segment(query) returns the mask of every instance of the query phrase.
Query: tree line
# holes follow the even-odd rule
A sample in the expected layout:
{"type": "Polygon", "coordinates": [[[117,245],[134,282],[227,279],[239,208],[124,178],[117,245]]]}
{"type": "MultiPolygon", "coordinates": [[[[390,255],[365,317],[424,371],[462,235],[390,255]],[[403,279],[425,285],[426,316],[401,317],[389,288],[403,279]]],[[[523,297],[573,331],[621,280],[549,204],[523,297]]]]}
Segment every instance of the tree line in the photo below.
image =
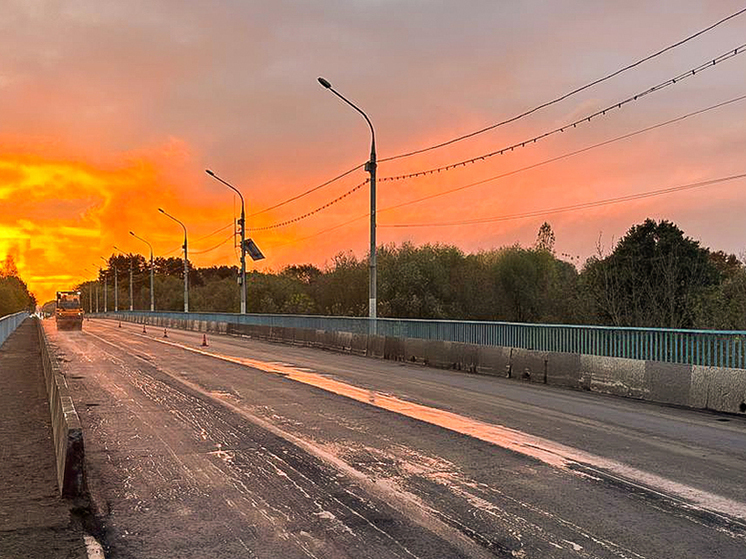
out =
{"type": "MultiPolygon", "coordinates": [[[[746,267],[735,255],[712,251],[685,235],[673,222],[648,220],[631,228],[608,255],[599,251],[580,266],[556,255],[554,234],[549,223],[542,224],[533,247],[515,245],[469,254],[456,247],[444,244],[414,245],[410,243],[381,246],[378,253],[378,313],[380,317],[473,320],[625,326],[746,330],[746,267]]],[[[251,272],[247,274],[247,312],[266,313],[366,316],[368,311],[368,257],[360,259],[349,252],[338,254],[323,268],[309,264],[291,265],[275,273],[251,272]]],[[[80,284],[86,309],[95,307],[96,285],[99,291],[99,309],[103,310],[103,284],[108,284],[108,309],[114,309],[113,276],[117,276],[119,310],[129,308],[129,270],[132,265],[133,309],[149,309],[150,293],[149,263],[142,255],[112,255],[97,281],[80,284]]],[[[190,311],[239,312],[240,301],[237,266],[189,268],[190,311]]],[[[157,258],[154,262],[155,310],[183,310],[183,261],[178,258],[157,258]]]]}
{"type": "Polygon", "coordinates": [[[36,305],[36,300],[33,294],[30,293],[26,284],[20,277],[12,256],[8,255],[0,268],[0,317],[26,310],[30,312],[34,312],[36,305]]]}

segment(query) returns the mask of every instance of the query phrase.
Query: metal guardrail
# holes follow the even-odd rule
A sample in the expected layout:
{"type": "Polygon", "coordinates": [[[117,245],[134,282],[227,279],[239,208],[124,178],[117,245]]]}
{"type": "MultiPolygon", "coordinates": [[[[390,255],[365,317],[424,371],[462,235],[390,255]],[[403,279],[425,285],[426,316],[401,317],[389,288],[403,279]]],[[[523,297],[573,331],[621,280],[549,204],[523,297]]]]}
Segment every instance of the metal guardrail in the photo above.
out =
{"type": "MultiPolygon", "coordinates": [[[[375,321],[377,335],[449,341],[481,345],[502,346],[541,351],[570,353],[698,365],[746,369],[746,331],[723,331],[564,325],[471,321],[455,321],[380,318],[375,321]]],[[[259,314],[206,313],[126,311],[115,314],[123,316],[156,316],[166,318],[224,322],[240,324],[328,330],[367,334],[370,330],[369,318],[359,317],[259,314]]]]}
{"type": "Polygon", "coordinates": [[[29,315],[25,310],[14,314],[3,316],[5,317],[0,318],[0,347],[8,337],[29,315]]]}

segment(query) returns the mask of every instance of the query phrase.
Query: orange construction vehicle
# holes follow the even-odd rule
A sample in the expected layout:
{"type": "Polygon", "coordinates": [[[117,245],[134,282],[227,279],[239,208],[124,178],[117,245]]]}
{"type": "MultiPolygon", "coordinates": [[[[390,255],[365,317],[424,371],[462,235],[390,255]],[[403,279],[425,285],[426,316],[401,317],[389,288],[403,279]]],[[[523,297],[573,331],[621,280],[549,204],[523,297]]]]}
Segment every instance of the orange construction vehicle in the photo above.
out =
{"type": "Polygon", "coordinates": [[[57,330],[68,329],[82,330],[83,318],[84,312],[81,303],[81,293],[77,291],[58,291],[56,294],[56,308],[55,312],[57,330]]]}

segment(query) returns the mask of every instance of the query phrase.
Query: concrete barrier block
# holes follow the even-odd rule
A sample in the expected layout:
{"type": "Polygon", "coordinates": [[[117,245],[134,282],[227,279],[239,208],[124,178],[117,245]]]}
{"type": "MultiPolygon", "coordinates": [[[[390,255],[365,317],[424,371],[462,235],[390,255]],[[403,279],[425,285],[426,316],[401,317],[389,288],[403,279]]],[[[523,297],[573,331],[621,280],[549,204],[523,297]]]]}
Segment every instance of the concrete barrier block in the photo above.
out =
{"type": "Polygon", "coordinates": [[[404,338],[404,359],[409,362],[424,363],[427,357],[425,348],[427,340],[416,338],[404,338]]]}
{"type": "Polygon", "coordinates": [[[347,353],[351,353],[352,339],[352,332],[337,332],[336,340],[337,348],[341,351],[347,353]]]}
{"type": "Polygon", "coordinates": [[[385,341],[385,337],[380,335],[367,335],[367,342],[366,355],[370,357],[380,358],[384,358],[385,341]]]}
{"type": "Polygon", "coordinates": [[[384,336],[384,358],[389,360],[402,361],[404,360],[404,344],[403,339],[391,336],[384,336]]]}
{"type": "Polygon", "coordinates": [[[246,332],[245,325],[241,324],[231,323],[227,323],[227,333],[230,335],[247,335],[246,332]]]}
{"type": "Polygon", "coordinates": [[[312,341],[312,347],[316,348],[320,348],[324,347],[325,339],[325,334],[326,334],[325,330],[316,329],[313,330],[314,334],[312,341]]]}
{"type": "Polygon", "coordinates": [[[332,331],[326,331],[325,329],[323,336],[323,343],[322,347],[325,349],[332,349],[332,350],[336,348],[336,332],[332,331]]]}
{"type": "Polygon", "coordinates": [[[457,370],[462,370],[464,358],[464,344],[459,342],[445,341],[444,346],[446,361],[446,368],[457,370]]]}
{"type": "Polygon", "coordinates": [[[52,433],[55,452],[58,485],[61,495],[68,498],[75,498],[83,496],[86,490],[85,459],[82,425],[73,404],[66,381],[59,368],[59,363],[54,349],[49,343],[40,320],[37,324],[43,368],[49,404],[52,433]]]}
{"type": "Polygon", "coordinates": [[[502,377],[506,377],[510,366],[510,348],[499,346],[480,346],[478,352],[478,359],[477,372],[483,374],[502,377]]]}
{"type": "Polygon", "coordinates": [[[362,356],[366,355],[367,351],[368,340],[368,336],[364,334],[353,333],[351,336],[351,353],[362,356]]]}
{"type": "Polygon", "coordinates": [[[545,374],[548,374],[548,353],[537,351],[518,348],[514,348],[511,358],[511,378],[523,380],[532,382],[543,383],[545,374]]]}
{"type": "Polygon", "coordinates": [[[460,370],[472,373],[476,373],[479,365],[479,346],[475,344],[459,344],[461,347],[461,355],[460,370]]]}
{"type": "Polygon", "coordinates": [[[699,408],[731,413],[746,414],[746,370],[720,367],[693,366],[690,399],[690,406],[699,408]]]}
{"type": "Polygon", "coordinates": [[[275,342],[279,342],[283,340],[283,332],[284,328],[277,326],[269,326],[268,329],[268,340],[275,342]]]}
{"type": "Polygon", "coordinates": [[[282,340],[286,343],[293,344],[295,340],[295,329],[291,327],[284,327],[282,331],[282,340]]]}
{"type": "Polygon", "coordinates": [[[582,387],[597,392],[640,399],[647,399],[648,393],[645,371],[645,362],[638,360],[587,355],[580,355],[580,383],[582,387]]]}
{"type": "Polygon", "coordinates": [[[432,367],[444,369],[451,368],[452,362],[450,361],[451,357],[449,350],[448,342],[437,340],[425,340],[426,364],[432,367]]]}
{"type": "Polygon", "coordinates": [[[643,398],[658,402],[686,406],[690,406],[692,366],[683,364],[652,361],[645,361],[645,381],[647,393],[643,398]]]}
{"type": "Polygon", "coordinates": [[[547,374],[547,384],[579,389],[582,387],[581,382],[581,360],[579,354],[575,354],[555,352],[550,352],[545,355],[548,361],[547,374]]]}
{"type": "Polygon", "coordinates": [[[286,338],[284,340],[286,344],[293,345],[299,345],[297,339],[299,335],[298,328],[288,327],[285,333],[286,338]]]}
{"type": "Polygon", "coordinates": [[[302,346],[307,347],[312,347],[313,342],[315,338],[315,330],[311,329],[299,328],[295,328],[295,343],[302,346]]]}

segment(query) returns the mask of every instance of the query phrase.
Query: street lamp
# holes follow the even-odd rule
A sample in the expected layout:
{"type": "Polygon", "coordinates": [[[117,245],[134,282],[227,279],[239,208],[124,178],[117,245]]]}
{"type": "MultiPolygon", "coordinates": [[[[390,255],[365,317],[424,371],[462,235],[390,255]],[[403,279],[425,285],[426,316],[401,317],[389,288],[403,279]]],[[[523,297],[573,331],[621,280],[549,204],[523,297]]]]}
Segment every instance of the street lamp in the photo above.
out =
{"type": "Polygon", "coordinates": [[[232,185],[218,176],[212,171],[207,168],[206,173],[218,181],[227,186],[239,195],[241,202],[241,217],[239,222],[241,229],[241,296],[240,311],[242,315],[247,312],[246,308],[247,304],[246,269],[246,245],[245,234],[246,230],[245,223],[245,204],[244,199],[240,191],[232,185]]]}
{"type": "MultiPolygon", "coordinates": [[[[108,313],[108,306],[107,301],[108,287],[106,270],[104,270],[104,275],[103,273],[104,279],[104,313],[108,313]]],[[[108,267],[108,262],[104,257],[100,256],[100,260],[101,258],[107,265],[108,267]]]]}
{"type": "Polygon", "coordinates": [[[154,312],[155,308],[154,299],[154,267],[153,250],[152,246],[149,242],[135,234],[134,232],[130,231],[130,235],[144,242],[149,246],[150,250],[150,311],[154,312]]]}
{"type": "MultiPolygon", "coordinates": [[[[129,310],[133,312],[133,259],[131,254],[127,254],[129,261],[129,310]]],[[[118,251],[124,255],[125,253],[115,245],[112,245],[114,249],[118,251]]]]}
{"type": "Polygon", "coordinates": [[[179,224],[184,229],[184,242],[183,246],[184,254],[184,312],[189,313],[188,281],[188,263],[187,240],[187,230],[185,224],[161,208],[158,208],[158,211],[179,224]]]}
{"type": "MultiPolygon", "coordinates": [[[[86,282],[90,284],[88,285],[89,303],[89,313],[93,313],[93,296],[91,287],[90,282],[86,282]]],[[[95,274],[96,272],[87,267],[82,268],[89,274],[95,274]]],[[[98,282],[96,282],[96,299],[98,302],[98,282]]],[[[97,313],[98,311],[98,304],[97,306],[97,313]]]]}
{"type": "Polygon", "coordinates": [[[374,127],[365,112],[339,93],[332,87],[331,83],[322,77],[318,77],[318,82],[363,116],[370,129],[371,135],[371,142],[370,159],[365,165],[365,169],[370,175],[370,245],[369,268],[369,306],[370,330],[371,334],[376,334],[377,302],[377,270],[376,239],[376,171],[377,165],[374,127]]]}

